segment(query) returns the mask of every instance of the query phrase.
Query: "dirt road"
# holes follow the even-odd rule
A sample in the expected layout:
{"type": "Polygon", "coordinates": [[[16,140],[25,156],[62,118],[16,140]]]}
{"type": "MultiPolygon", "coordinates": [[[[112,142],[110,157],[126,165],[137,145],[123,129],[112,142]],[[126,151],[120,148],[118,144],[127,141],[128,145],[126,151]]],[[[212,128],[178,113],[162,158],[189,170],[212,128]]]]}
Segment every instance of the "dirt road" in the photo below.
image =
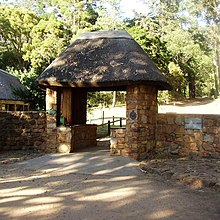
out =
{"type": "Polygon", "coordinates": [[[131,219],[139,220],[146,219],[181,219],[186,220],[190,219],[197,220],[203,219],[208,220],[220,219],[220,195],[213,191],[203,190],[192,190],[186,187],[177,185],[173,183],[151,178],[140,172],[137,168],[136,162],[127,158],[119,157],[111,157],[104,151],[97,151],[63,155],[48,155],[30,160],[22,164],[17,164],[1,165],[0,170],[0,218],[5,220],[10,219],[22,220],[27,219],[84,219],[93,220],[112,219],[116,220],[131,219]]]}
{"type": "MultiPolygon", "coordinates": [[[[211,99],[196,99],[194,100],[182,101],[178,101],[165,104],[161,105],[158,105],[158,113],[167,113],[188,114],[220,114],[220,99],[213,100],[211,99]]],[[[87,112],[88,119],[88,123],[93,123],[102,124],[103,120],[102,121],[103,115],[105,119],[106,118],[104,122],[105,123],[112,119],[113,115],[115,117],[126,117],[126,108],[127,107],[123,106],[122,107],[106,108],[95,108],[87,112]]]]}

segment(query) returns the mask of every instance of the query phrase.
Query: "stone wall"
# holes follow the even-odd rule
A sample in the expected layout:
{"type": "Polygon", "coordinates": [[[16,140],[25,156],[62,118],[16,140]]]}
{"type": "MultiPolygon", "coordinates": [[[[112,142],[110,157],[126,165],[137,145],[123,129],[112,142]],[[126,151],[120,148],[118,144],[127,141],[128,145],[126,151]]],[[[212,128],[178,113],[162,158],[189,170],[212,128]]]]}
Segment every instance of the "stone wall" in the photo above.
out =
{"type": "Polygon", "coordinates": [[[72,136],[71,131],[71,127],[59,126],[61,127],[56,127],[56,115],[53,115],[47,114],[47,140],[44,145],[41,146],[41,150],[46,152],[49,153],[69,153],[71,149],[71,140],[72,136]]]}
{"type": "Polygon", "coordinates": [[[49,115],[48,113],[47,118],[47,130],[48,136],[46,145],[47,147],[46,151],[52,153],[68,153],[76,151],[74,150],[79,150],[86,147],[90,147],[97,146],[96,135],[97,137],[97,125],[84,125],[64,126],[56,127],[56,116],[54,115],[49,115]]]}
{"type": "Polygon", "coordinates": [[[5,150],[19,150],[34,149],[39,150],[44,142],[47,140],[46,121],[46,113],[32,112],[0,112],[0,151],[5,150]]]}
{"type": "MultiPolygon", "coordinates": [[[[220,157],[220,115],[202,115],[180,114],[158,114],[157,118],[157,122],[155,136],[156,143],[152,149],[152,153],[154,153],[165,156],[172,155],[178,155],[182,156],[191,155],[195,155],[203,157],[220,157]]],[[[111,129],[111,141],[110,150],[112,155],[124,155],[123,153],[126,146],[126,129],[111,129]]]]}
{"type": "MultiPolygon", "coordinates": [[[[158,114],[156,120],[152,111],[147,107],[145,112],[146,118],[141,113],[143,106],[135,109],[137,116],[142,121],[141,125],[137,125],[137,119],[131,120],[126,128],[114,129],[111,130],[112,137],[111,144],[111,155],[120,155],[132,157],[136,159],[140,159],[145,155],[152,152],[162,154],[188,155],[193,154],[204,157],[210,156],[213,157],[220,157],[220,116],[216,115],[200,115],[178,114],[158,114]],[[155,127],[153,124],[153,119],[155,120],[155,127]]],[[[70,127],[56,127],[56,123],[55,116],[46,115],[46,113],[32,112],[0,112],[0,151],[5,150],[34,149],[50,153],[59,152],[66,153],[73,152],[82,148],[89,147],[97,145],[96,137],[97,125],[77,125],[70,127]]]]}
{"type": "Polygon", "coordinates": [[[110,154],[113,155],[123,155],[123,151],[125,147],[125,143],[126,129],[124,128],[111,128],[111,132],[110,137],[111,135],[110,146],[110,154]]]}
{"type": "MultiPolygon", "coordinates": [[[[62,126],[52,130],[50,130],[51,135],[51,139],[54,139],[53,148],[54,149],[50,148],[53,152],[66,153],[74,152],[87,147],[93,147],[97,146],[97,140],[96,142],[97,132],[97,125],[73,125],[75,126],[68,127],[62,126]],[[53,131],[55,136],[53,138],[53,131]]],[[[50,139],[49,142],[51,143],[50,139]]]]}
{"type": "Polygon", "coordinates": [[[72,131],[71,151],[72,152],[74,152],[76,150],[77,150],[88,147],[93,147],[97,146],[97,140],[96,142],[97,134],[97,125],[91,125],[87,124],[89,125],[75,125],[71,127],[72,131]]]}
{"type": "Polygon", "coordinates": [[[157,123],[157,137],[156,152],[164,154],[173,154],[184,155],[195,154],[201,156],[209,156],[216,157],[220,156],[220,115],[201,115],[179,114],[158,114],[157,123]]]}
{"type": "Polygon", "coordinates": [[[41,149],[41,150],[46,152],[49,153],[56,153],[58,148],[58,130],[56,126],[56,115],[53,115],[47,114],[47,119],[46,117],[47,125],[47,138],[46,142],[44,146],[42,144],[41,149]]]}
{"type": "Polygon", "coordinates": [[[85,147],[96,146],[97,144],[96,139],[97,125],[77,125],[70,127],[60,126],[62,127],[56,127],[56,116],[44,113],[34,112],[0,112],[0,151],[5,150],[19,150],[34,149],[40,151],[48,153],[57,153],[55,152],[66,153],[73,152],[80,149],[85,147]]]}

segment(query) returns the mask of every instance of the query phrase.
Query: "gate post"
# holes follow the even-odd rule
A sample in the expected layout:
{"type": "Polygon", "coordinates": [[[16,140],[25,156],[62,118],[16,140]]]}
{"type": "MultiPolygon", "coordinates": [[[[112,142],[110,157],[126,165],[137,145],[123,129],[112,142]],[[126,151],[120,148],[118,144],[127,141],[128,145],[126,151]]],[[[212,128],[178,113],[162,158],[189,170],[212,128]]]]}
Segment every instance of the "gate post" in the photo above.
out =
{"type": "Polygon", "coordinates": [[[153,86],[145,85],[131,85],[127,87],[126,104],[126,131],[125,144],[125,148],[122,152],[122,155],[131,157],[138,160],[146,158],[147,155],[152,152],[155,146],[156,140],[155,142],[156,121],[157,111],[157,88],[153,86]]]}

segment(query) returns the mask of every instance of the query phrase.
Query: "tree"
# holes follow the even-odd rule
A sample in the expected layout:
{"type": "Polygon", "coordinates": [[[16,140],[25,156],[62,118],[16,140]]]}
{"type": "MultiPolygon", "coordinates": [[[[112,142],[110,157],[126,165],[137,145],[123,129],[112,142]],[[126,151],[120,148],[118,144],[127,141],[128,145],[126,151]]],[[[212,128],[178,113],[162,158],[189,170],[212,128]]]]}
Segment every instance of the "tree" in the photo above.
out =
{"type": "Polygon", "coordinates": [[[49,65],[61,52],[68,42],[68,40],[66,37],[66,32],[67,32],[64,28],[63,24],[55,19],[52,15],[49,19],[41,19],[32,29],[30,33],[30,36],[32,40],[28,43],[24,43],[23,48],[24,56],[23,54],[23,59],[27,61],[31,64],[32,68],[42,69],[49,65]]]}
{"type": "Polygon", "coordinates": [[[32,69],[28,71],[26,70],[16,70],[12,68],[8,68],[8,72],[9,72],[18,78],[25,88],[25,90],[15,90],[14,93],[25,101],[31,104],[31,109],[36,110],[45,110],[45,92],[39,88],[36,81],[38,77],[39,74],[32,68],[32,69]]]}
{"type": "Polygon", "coordinates": [[[51,16],[51,15],[55,16],[57,20],[62,22],[63,23],[66,30],[68,30],[69,38],[70,41],[75,39],[75,35],[76,36],[83,31],[84,32],[92,30],[95,23],[97,19],[98,15],[94,8],[95,8],[95,0],[61,0],[63,1],[57,0],[39,0],[35,1],[31,0],[23,0],[21,4],[41,15],[47,16],[51,16]]]}
{"type": "Polygon", "coordinates": [[[120,29],[118,30],[125,29],[126,24],[121,16],[122,12],[121,14],[120,6],[121,0],[101,0],[97,5],[96,9],[98,14],[99,15],[95,24],[95,29],[98,30],[113,30],[120,29]]]}
{"type": "MultiPolygon", "coordinates": [[[[80,33],[89,31],[102,30],[126,29],[145,50],[160,69],[167,77],[174,88],[173,97],[183,96],[192,98],[196,96],[208,95],[213,87],[213,76],[215,76],[216,92],[218,94],[218,86],[220,77],[219,44],[219,0],[203,0],[199,1],[179,0],[141,0],[147,4],[149,9],[148,14],[144,15],[136,13],[135,19],[125,21],[121,14],[121,0],[39,0],[35,1],[31,0],[11,1],[11,3],[17,7],[12,7],[4,4],[0,5],[0,68],[14,67],[20,75],[27,78],[27,83],[30,78],[34,79],[63,49],[67,45],[77,37],[80,33]],[[203,23],[203,27],[201,27],[201,19],[203,23]]],[[[94,95],[95,98],[105,97],[105,94],[94,95]]],[[[114,94],[113,100],[116,100],[117,92],[108,94],[114,94]]],[[[37,94],[38,92],[33,86],[33,91],[37,94]]]]}
{"type": "Polygon", "coordinates": [[[24,55],[23,48],[24,44],[30,44],[32,40],[30,33],[33,28],[39,21],[39,19],[36,14],[25,9],[16,8],[7,6],[5,5],[1,5],[0,8],[0,44],[4,49],[1,51],[5,52],[5,56],[8,56],[7,55],[10,50],[10,54],[13,54],[14,59],[16,59],[17,63],[16,67],[20,69],[24,68],[24,67],[28,68],[28,64],[24,62],[23,55],[24,55]]]}
{"type": "Polygon", "coordinates": [[[51,61],[57,57],[67,43],[66,34],[65,36],[66,31],[62,23],[56,20],[54,16],[49,16],[41,17],[32,12],[30,12],[26,9],[11,7],[4,5],[0,6],[0,48],[1,52],[0,59],[0,67],[4,69],[10,68],[10,72],[15,74],[27,88],[25,93],[19,92],[20,96],[32,103],[33,108],[38,109],[43,107],[43,100],[44,96],[35,81],[44,68],[49,65],[51,61]]]}
{"type": "Polygon", "coordinates": [[[162,37],[165,42],[166,40],[168,50],[172,53],[173,59],[173,60],[181,69],[183,73],[184,77],[188,83],[188,87],[189,95],[190,98],[195,98],[196,96],[196,90],[197,80],[201,80],[201,76],[205,76],[206,72],[206,70],[201,68],[202,63],[205,58],[206,60],[206,56],[202,50],[201,51],[200,45],[195,42],[191,34],[186,30],[177,27],[171,31],[167,26],[167,30],[166,34],[162,37]]]}
{"type": "Polygon", "coordinates": [[[201,22],[201,20],[206,21],[206,27],[208,27],[209,36],[211,44],[213,51],[213,63],[215,66],[215,80],[216,96],[219,96],[220,88],[220,52],[219,54],[220,46],[220,0],[203,0],[199,1],[191,0],[193,1],[186,0],[186,4],[189,11],[192,15],[192,16],[196,16],[201,22]]]}
{"type": "MultiPolygon", "coordinates": [[[[171,79],[171,83],[179,94],[186,95],[188,94],[190,98],[194,98],[198,94],[196,90],[200,90],[200,86],[204,85],[203,80],[209,80],[210,76],[204,66],[211,66],[210,51],[207,46],[207,39],[204,33],[198,30],[198,24],[195,24],[195,20],[186,16],[188,12],[185,7],[184,0],[173,0],[169,1],[163,0],[151,0],[151,10],[148,17],[143,17],[139,23],[143,26],[150,27],[150,31],[155,34],[160,38],[160,41],[165,43],[167,49],[171,55],[171,59],[165,63],[169,68],[169,78],[171,79]],[[176,79],[182,79],[182,83],[177,86],[175,81],[176,79]],[[184,85],[188,83],[188,90],[184,85]],[[177,87],[183,85],[181,89],[177,87]],[[208,65],[204,65],[205,62],[208,65]]],[[[211,67],[209,72],[213,72],[211,67]]]]}

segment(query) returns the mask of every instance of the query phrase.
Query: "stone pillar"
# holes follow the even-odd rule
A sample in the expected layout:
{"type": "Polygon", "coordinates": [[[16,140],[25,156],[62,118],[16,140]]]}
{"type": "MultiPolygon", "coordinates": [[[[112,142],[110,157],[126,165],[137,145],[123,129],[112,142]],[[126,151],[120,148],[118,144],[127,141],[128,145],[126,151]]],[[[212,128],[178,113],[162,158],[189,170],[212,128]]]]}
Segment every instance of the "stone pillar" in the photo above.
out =
{"type": "Polygon", "coordinates": [[[46,91],[46,110],[56,110],[56,91],[52,90],[47,88],[46,91]]]}
{"type": "Polygon", "coordinates": [[[57,107],[56,102],[57,96],[57,92],[54,90],[47,88],[46,91],[46,109],[47,113],[48,113],[46,117],[47,123],[47,144],[46,144],[44,149],[43,150],[48,153],[56,153],[57,149],[57,137],[56,118],[56,113],[57,107]]]}
{"type": "Polygon", "coordinates": [[[57,128],[57,140],[58,144],[57,147],[57,152],[62,153],[70,153],[71,149],[71,142],[72,138],[71,127],[68,127],[62,126],[57,128]]]}
{"type": "Polygon", "coordinates": [[[57,151],[57,144],[58,146],[57,138],[57,134],[56,119],[56,115],[51,115],[47,114],[47,143],[45,147],[44,151],[48,153],[56,153],[57,151]]]}
{"type": "Polygon", "coordinates": [[[122,152],[125,148],[125,144],[126,130],[125,128],[112,128],[111,131],[110,149],[110,154],[113,155],[123,155],[122,152]]]}
{"type": "Polygon", "coordinates": [[[155,138],[157,110],[157,88],[153,86],[145,85],[131,85],[127,87],[126,104],[126,129],[125,148],[122,152],[122,155],[131,157],[138,160],[143,159],[155,148],[155,142],[156,144],[155,138]]]}

